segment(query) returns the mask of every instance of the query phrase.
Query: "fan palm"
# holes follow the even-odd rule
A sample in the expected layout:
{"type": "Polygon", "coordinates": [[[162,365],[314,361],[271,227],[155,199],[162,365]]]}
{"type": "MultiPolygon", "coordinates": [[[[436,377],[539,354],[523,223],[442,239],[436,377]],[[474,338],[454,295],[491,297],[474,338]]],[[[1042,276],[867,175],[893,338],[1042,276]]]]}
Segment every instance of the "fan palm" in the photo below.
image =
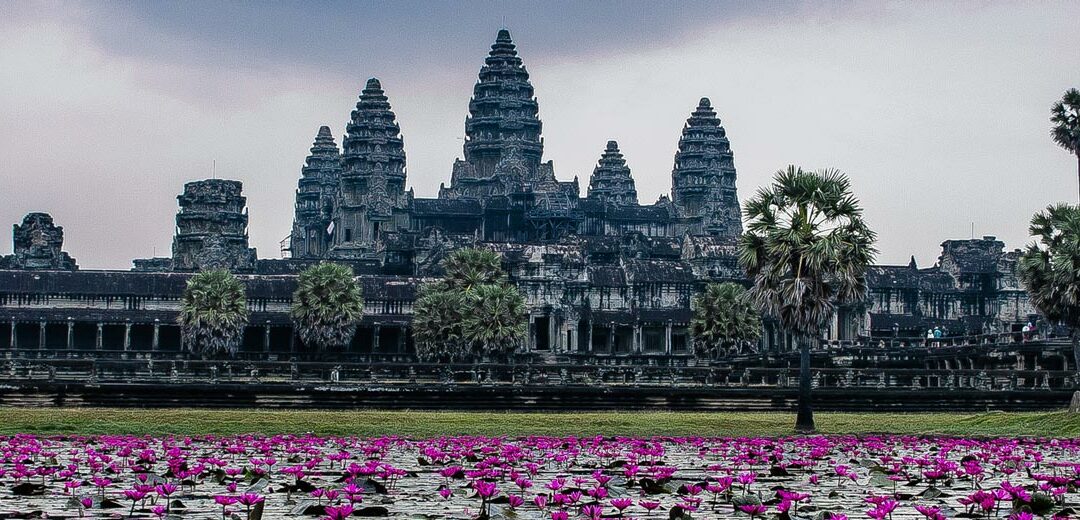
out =
{"type": "Polygon", "coordinates": [[[320,263],[301,272],[297,281],[298,285],[292,300],[291,317],[298,334],[303,342],[325,352],[332,349],[339,349],[348,345],[354,336],[358,324],[362,318],[364,301],[361,289],[357,283],[349,266],[333,263],[320,263]]]}
{"type": "Polygon", "coordinates": [[[810,364],[810,346],[831,318],[837,305],[862,302],[867,292],[866,271],[873,260],[875,235],[864,222],[860,205],[852,193],[848,177],[836,170],[806,171],[791,165],[785,170],[778,171],[772,185],[762,188],[744,205],[748,231],[739,239],[739,259],[753,283],[747,296],[762,313],[775,319],[800,345],[800,381],[798,415],[795,429],[804,432],[814,431],[811,401],[810,364]]]}
{"type": "Polygon", "coordinates": [[[761,323],[759,315],[746,296],[746,291],[740,284],[728,283],[711,283],[707,285],[704,292],[694,297],[692,303],[693,315],[691,321],[691,332],[693,336],[695,349],[700,356],[714,358],[726,350],[757,339],[761,336],[761,323]]]}
{"type": "Polygon", "coordinates": [[[464,298],[461,292],[448,290],[442,282],[432,282],[421,287],[419,295],[414,305],[412,326],[418,357],[425,360],[452,361],[462,359],[469,353],[465,345],[462,323],[465,306],[464,298]]]}
{"type": "Polygon", "coordinates": [[[500,256],[495,252],[483,249],[470,248],[456,251],[449,255],[443,262],[446,284],[451,288],[459,288],[469,292],[480,285],[501,284],[506,283],[506,276],[502,269],[500,256]]]}
{"type": "Polygon", "coordinates": [[[510,354],[527,332],[525,301],[516,287],[510,284],[501,266],[501,257],[492,251],[472,249],[454,251],[443,263],[445,277],[440,281],[428,283],[422,287],[414,311],[413,331],[417,344],[417,353],[424,360],[454,360],[476,355],[486,356],[510,354]]]}
{"type": "Polygon", "coordinates": [[[524,299],[516,288],[509,284],[485,284],[477,287],[471,294],[470,312],[465,318],[463,325],[465,339],[481,354],[504,356],[513,352],[527,332],[527,323],[525,319],[526,308],[524,299]]]}
{"type": "Polygon", "coordinates": [[[1066,326],[1070,330],[1074,360],[1080,371],[1080,206],[1058,204],[1047,208],[1044,212],[1037,213],[1032,219],[1029,233],[1038,240],[1029,245],[1022,255],[1018,265],[1019,277],[1030,295],[1033,305],[1050,320],[1066,326]]]}
{"type": "Polygon", "coordinates": [[[188,280],[182,297],[178,319],[184,340],[190,350],[199,354],[205,358],[222,358],[235,356],[238,350],[244,328],[248,324],[248,312],[244,285],[228,271],[223,269],[204,271],[196,274],[188,280]]]}
{"type": "Polygon", "coordinates": [[[1074,88],[1066,91],[1061,100],[1054,103],[1051,108],[1051,116],[1050,120],[1053,124],[1051,135],[1055,143],[1075,155],[1077,159],[1078,179],[1080,181],[1080,91],[1074,88]]]}

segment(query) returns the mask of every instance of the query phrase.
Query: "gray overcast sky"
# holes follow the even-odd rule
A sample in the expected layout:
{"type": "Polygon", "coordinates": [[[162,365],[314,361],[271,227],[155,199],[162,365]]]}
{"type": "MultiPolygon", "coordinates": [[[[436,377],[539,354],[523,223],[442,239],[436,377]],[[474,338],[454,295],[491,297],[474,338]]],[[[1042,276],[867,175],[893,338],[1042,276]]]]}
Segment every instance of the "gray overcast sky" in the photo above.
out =
{"type": "MultiPolygon", "coordinates": [[[[377,75],[388,93],[405,137],[409,182],[419,196],[434,196],[461,151],[464,117],[475,76],[499,27],[509,27],[532,76],[544,124],[545,152],[562,180],[578,176],[584,185],[608,139],[617,139],[632,169],[643,203],[669,191],[672,159],[682,124],[701,96],[710,96],[731,138],[743,201],[785,164],[838,168],[850,174],[880,240],[880,263],[904,263],[914,253],[922,266],[932,264],[944,239],[995,233],[1013,248],[1026,244],[1029,215],[1051,202],[1077,200],[1076,160],[1049,140],[1048,108],[1068,87],[1080,87],[1080,2],[844,3],[762,2],[651,2],[174,2],[2,2],[0,15],[0,225],[15,224],[29,211],[49,211],[66,230],[66,248],[84,268],[130,268],[131,258],[169,255],[177,195],[186,181],[210,177],[213,160],[219,177],[242,180],[249,203],[251,241],[262,257],[279,257],[278,242],[289,233],[298,171],[320,124],[330,125],[338,142],[364,80],[377,75]]],[[[12,249],[5,231],[0,254],[12,249]]]]}

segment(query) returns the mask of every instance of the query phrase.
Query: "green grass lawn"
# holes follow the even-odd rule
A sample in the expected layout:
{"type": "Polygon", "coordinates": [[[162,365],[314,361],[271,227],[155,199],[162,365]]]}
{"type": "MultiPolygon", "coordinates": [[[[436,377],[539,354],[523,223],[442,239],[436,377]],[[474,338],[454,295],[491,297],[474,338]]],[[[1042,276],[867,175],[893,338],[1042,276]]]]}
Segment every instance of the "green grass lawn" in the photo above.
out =
{"type": "MultiPolygon", "coordinates": [[[[581,435],[636,436],[670,435],[731,436],[792,435],[793,414],[775,413],[689,413],[667,412],[523,413],[399,411],[320,411],[256,410],[37,408],[0,408],[0,434],[28,433],[39,434],[168,434],[305,433],[369,436],[393,434],[420,437],[461,434],[521,436],[526,435],[581,435]]],[[[884,433],[909,434],[939,434],[969,436],[1038,436],[1071,437],[1080,436],[1080,414],[1046,413],[914,414],[880,414],[818,413],[816,419],[820,433],[837,434],[884,433]]]]}

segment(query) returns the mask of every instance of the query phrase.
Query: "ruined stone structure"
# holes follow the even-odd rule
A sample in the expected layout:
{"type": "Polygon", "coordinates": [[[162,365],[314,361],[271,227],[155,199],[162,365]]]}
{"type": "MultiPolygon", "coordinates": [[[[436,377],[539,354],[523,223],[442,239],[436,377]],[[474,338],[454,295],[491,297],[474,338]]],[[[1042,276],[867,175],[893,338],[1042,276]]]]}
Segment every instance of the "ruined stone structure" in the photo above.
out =
{"type": "Polygon", "coordinates": [[[63,228],[54,224],[52,218],[48,213],[28,213],[24,218],[22,224],[13,225],[13,254],[0,258],[0,268],[9,269],[30,269],[77,270],[76,260],[62,250],[63,242],[63,228]]]}
{"type": "MultiPolygon", "coordinates": [[[[61,251],[62,232],[45,214],[31,214],[15,231],[15,254],[0,261],[0,349],[92,351],[96,354],[181,351],[175,317],[186,278],[199,269],[226,268],[242,275],[253,315],[242,345],[243,355],[273,357],[301,355],[306,350],[292,332],[288,312],[297,272],[324,259],[349,264],[363,283],[366,313],[348,352],[407,357],[411,349],[410,318],[417,287],[440,272],[440,261],[457,248],[481,246],[501,253],[507,272],[525,296],[529,311],[529,336],[522,352],[566,355],[621,356],[649,363],[691,356],[689,329],[691,297],[710,281],[746,281],[736,258],[736,238],[742,233],[733,151],[710,99],[701,98],[684,124],[673,161],[671,194],[648,204],[640,203],[629,164],[615,141],[607,141],[582,196],[578,180],[557,179],[552,161],[544,161],[539,106],[529,76],[508,31],[500,31],[478,75],[465,124],[464,156],[448,166],[449,179],[434,198],[417,198],[407,184],[404,138],[383,85],[376,79],[368,80],[346,126],[340,151],[328,126],[321,127],[301,168],[287,259],[258,259],[248,244],[246,203],[240,182],[214,179],[188,183],[179,197],[172,257],[135,260],[135,272],[75,271],[75,261],[61,251]]],[[[881,336],[920,335],[928,324],[965,332],[1015,329],[1035,314],[1015,277],[1016,252],[1004,253],[1001,241],[948,241],[936,267],[884,266],[873,269],[869,304],[839,311],[827,337],[845,341],[872,333],[881,336]]],[[[776,328],[768,325],[761,348],[775,349],[787,342],[776,328]]]]}
{"type": "Polygon", "coordinates": [[[256,252],[248,246],[246,198],[241,195],[242,183],[235,181],[214,179],[186,183],[182,194],[177,197],[180,209],[176,217],[176,232],[173,243],[172,269],[178,271],[193,271],[207,269],[227,269],[234,272],[250,272],[255,268],[256,252]]]}
{"type": "Polygon", "coordinates": [[[879,336],[919,337],[935,327],[941,327],[954,334],[987,334],[1018,331],[1026,322],[1039,323],[1038,316],[1017,276],[1017,265],[1021,250],[1005,251],[1003,243],[991,235],[980,239],[948,240],[942,243],[942,252],[936,264],[928,268],[919,268],[913,257],[908,266],[878,266],[871,269],[868,280],[872,288],[869,303],[869,332],[879,336]]]}

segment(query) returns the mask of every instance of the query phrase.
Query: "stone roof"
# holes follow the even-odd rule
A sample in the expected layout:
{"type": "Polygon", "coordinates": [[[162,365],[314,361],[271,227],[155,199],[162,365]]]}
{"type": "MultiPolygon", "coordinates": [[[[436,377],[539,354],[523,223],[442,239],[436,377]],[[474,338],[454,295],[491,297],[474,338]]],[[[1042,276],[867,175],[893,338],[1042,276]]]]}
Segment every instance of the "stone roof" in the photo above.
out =
{"type": "Polygon", "coordinates": [[[935,268],[919,269],[914,269],[908,266],[872,266],[867,273],[867,283],[872,288],[893,288],[916,289],[933,292],[944,292],[956,289],[956,283],[952,276],[935,268]]]}
{"type": "Polygon", "coordinates": [[[478,216],[483,214],[483,209],[480,200],[471,198],[451,199],[441,199],[417,198],[413,200],[412,210],[414,214],[418,216],[425,216],[429,215],[436,216],[457,215],[478,216]]]}
{"type": "Polygon", "coordinates": [[[624,263],[627,278],[630,283],[685,283],[692,284],[697,282],[691,267],[685,262],[662,260],[627,259],[624,263]]]}
{"type": "Polygon", "coordinates": [[[587,268],[587,276],[591,285],[599,287],[623,287],[627,285],[626,271],[621,266],[599,265],[594,265],[587,268]]]}

